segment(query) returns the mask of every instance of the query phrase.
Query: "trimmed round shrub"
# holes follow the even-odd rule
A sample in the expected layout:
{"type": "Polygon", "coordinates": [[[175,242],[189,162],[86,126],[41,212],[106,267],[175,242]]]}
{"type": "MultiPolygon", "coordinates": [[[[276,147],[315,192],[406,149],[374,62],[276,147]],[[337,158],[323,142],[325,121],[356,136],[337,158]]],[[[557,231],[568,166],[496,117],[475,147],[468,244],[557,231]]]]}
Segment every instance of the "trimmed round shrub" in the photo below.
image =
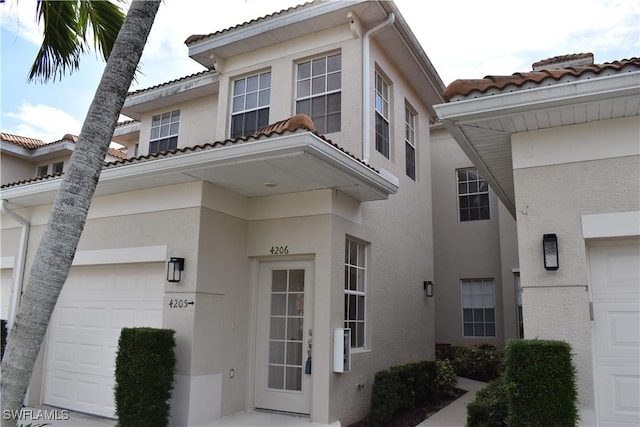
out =
{"type": "Polygon", "coordinates": [[[508,391],[502,377],[489,382],[487,386],[477,392],[475,398],[467,404],[467,427],[506,427],[508,414],[508,391]]]}

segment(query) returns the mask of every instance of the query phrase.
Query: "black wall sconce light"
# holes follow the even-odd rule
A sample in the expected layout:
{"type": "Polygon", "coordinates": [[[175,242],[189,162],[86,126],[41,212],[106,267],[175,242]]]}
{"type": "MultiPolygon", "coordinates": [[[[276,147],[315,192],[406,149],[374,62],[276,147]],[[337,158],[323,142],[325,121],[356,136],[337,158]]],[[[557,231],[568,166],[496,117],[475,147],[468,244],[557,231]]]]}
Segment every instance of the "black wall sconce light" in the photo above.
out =
{"type": "Polygon", "coordinates": [[[424,281],[423,283],[423,287],[425,292],[425,296],[428,297],[433,297],[434,295],[434,285],[432,281],[424,281]]]}
{"type": "Polygon", "coordinates": [[[173,283],[179,283],[181,280],[182,272],[184,269],[185,258],[171,257],[167,264],[167,281],[173,283]]]}
{"type": "Polygon", "coordinates": [[[547,270],[558,270],[559,266],[558,246],[557,235],[555,234],[543,234],[543,250],[544,268],[547,270]]]}

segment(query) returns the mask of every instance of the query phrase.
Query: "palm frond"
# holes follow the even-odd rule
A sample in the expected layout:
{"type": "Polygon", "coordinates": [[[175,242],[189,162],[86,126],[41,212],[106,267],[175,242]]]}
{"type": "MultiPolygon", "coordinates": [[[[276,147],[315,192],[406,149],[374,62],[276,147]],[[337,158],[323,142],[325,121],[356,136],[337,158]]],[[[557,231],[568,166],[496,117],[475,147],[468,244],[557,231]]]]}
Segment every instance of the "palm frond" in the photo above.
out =
{"type": "Polygon", "coordinates": [[[80,1],[78,21],[83,34],[86,36],[87,32],[87,25],[90,26],[94,38],[93,43],[95,49],[107,60],[125,17],[123,12],[118,5],[109,1],[95,0],[80,1]]]}
{"type": "Polygon", "coordinates": [[[44,82],[53,78],[57,75],[61,76],[68,71],[72,71],[78,69],[79,59],[82,49],[82,40],[78,40],[76,29],[77,3],[72,1],[39,0],[37,4],[37,20],[43,23],[44,36],[43,41],[28,75],[28,81],[39,80],[44,82]]]}
{"type": "Polygon", "coordinates": [[[44,39],[35,59],[28,76],[28,81],[38,80],[43,82],[74,72],[79,68],[80,56],[90,48],[90,43],[106,62],[125,17],[124,13],[118,5],[112,1],[96,0],[38,0],[37,7],[37,19],[44,24],[44,39]],[[86,41],[91,34],[93,38],[93,43],[86,41]]]}

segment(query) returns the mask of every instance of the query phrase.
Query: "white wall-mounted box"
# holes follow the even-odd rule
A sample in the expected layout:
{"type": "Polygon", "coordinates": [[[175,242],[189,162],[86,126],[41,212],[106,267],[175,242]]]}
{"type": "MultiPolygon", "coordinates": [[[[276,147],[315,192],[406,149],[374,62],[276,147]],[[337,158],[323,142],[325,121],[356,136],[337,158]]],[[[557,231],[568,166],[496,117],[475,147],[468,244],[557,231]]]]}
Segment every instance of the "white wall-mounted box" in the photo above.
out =
{"type": "Polygon", "coordinates": [[[351,328],[334,328],[334,366],[333,371],[340,373],[350,371],[351,365],[351,328]]]}

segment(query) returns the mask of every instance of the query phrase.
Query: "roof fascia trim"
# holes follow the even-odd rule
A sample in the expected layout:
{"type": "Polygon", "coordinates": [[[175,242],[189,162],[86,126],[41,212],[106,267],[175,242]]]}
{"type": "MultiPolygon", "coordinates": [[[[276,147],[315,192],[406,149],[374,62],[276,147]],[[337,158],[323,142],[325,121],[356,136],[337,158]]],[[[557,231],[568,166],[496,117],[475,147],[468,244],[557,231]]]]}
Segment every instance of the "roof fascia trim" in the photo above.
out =
{"type": "Polygon", "coordinates": [[[213,35],[188,45],[188,56],[191,57],[217,48],[218,47],[241,41],[247,38],[255,36],[280,28],[285,27],[294,23],[302,22],[311,18],[338,10],[352,8],[355,4],[364,2],[369,0],[353,0],[348,2],[340,1],[332,1],[320,3],[289,12],[257,22],[252,22],[242,25],[238,28],[231,28],[217,35],[213,35]]]}
{"type": "Polygon", "coordinates": [[[30,149],[14,144],[6,142],[2,142],[2,150],[15,156],[26,160],[37,161],[44,156],[50,156],[58,152],[73,152],[75,145],[74,143],[66,141],[61,141],[44,145],[36,148],[30,149]]]}
{"type": "Polygon", "coordinates": [[[448,120],[460,124],[468,122],[493,119],[522,113],[569,106],[584,103],[627,96],[640,96],[640,72],[631,72],[584,80],[580,80],[537,88],[493,95],[435,105],[434,108],[439,118],[444,121],[448,120]]]}
{"type": "Polygon", "coordinates": [[[165,83],[155,88],[141,89],[141,93],[135,93],[126,97],[123,109],[132,107],[166,97],[193,90],[219,82],[219,74],[215,73],[211,73],[202,76],[198,76],[171,83],[165,83]]]}

